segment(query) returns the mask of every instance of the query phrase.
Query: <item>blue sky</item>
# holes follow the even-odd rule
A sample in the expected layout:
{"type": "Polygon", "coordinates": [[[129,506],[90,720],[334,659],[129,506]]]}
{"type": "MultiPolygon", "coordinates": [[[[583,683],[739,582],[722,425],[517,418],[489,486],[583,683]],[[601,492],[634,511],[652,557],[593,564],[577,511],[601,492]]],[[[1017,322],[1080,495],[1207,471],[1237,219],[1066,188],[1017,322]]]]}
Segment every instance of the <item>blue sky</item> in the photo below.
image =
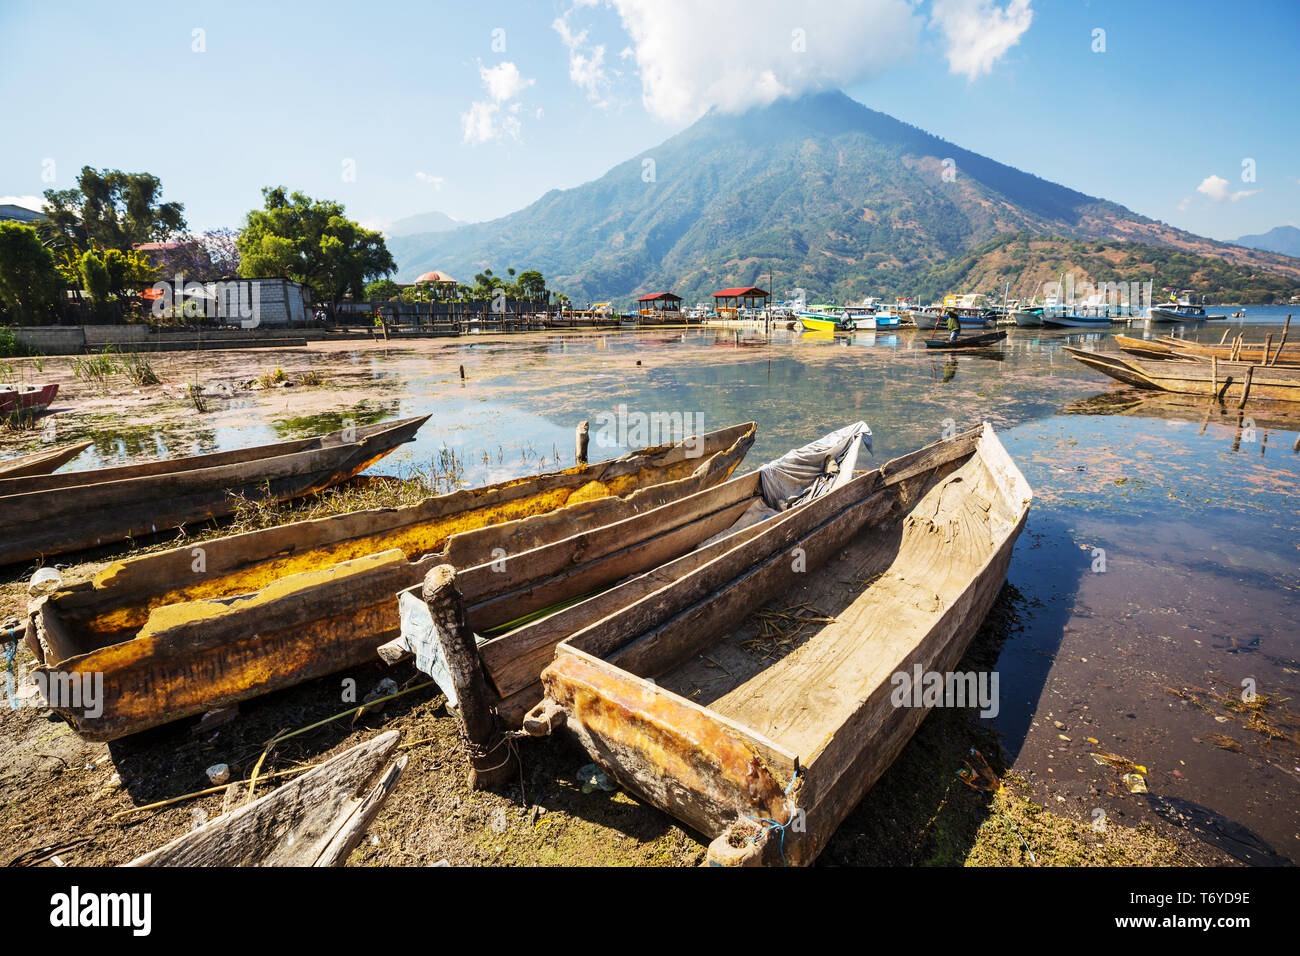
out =
{"type": "Polygon", "coordinates": [[[980,153],[1194,232],[1223,239],[1300,221],[1300,130],[1295,123],[1300,2],[1249,0],[1239,3],[1051,0],[747,0],[573,0],[521,3],[205,3],[53,4],[6,1],[0,8],[0,92],[10,133],[0,157],[0,195],[27,196],[70,185],[82,165],[150,171],[162,177],[166,198],[183,201],[192,227],[236,226],[266,185],[279,184],[345,202],[350,215],[373,226],[434,209],[468,221],[503,216],[553,189],[579,185],[676,132],[707,107],[738,108],[775,91],[839,86],[860,101],[980,153]],[[1243,160],[1254,160],[1254,181],[1242,181],[1243,160]],[[1105,52],[1093,52],[1097,29],[1104,30],[1105,52]]]}

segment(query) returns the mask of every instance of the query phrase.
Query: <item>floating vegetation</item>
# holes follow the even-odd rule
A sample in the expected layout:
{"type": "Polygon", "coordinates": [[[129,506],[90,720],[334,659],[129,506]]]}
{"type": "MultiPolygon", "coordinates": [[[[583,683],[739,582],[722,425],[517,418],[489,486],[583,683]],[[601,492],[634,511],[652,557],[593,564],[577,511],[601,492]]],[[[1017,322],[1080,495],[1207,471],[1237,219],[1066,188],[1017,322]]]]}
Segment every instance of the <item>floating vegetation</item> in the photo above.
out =
{"type": "Polygon", "coordinates": [[[271,388],[288,380],[288,375],[281,366],[277,364],[274,369],[269,369],[262,372],[258,379],[258,383],[264,388],[271,388]]]}
{"type": "Polygon", "coordinates": [[[162,383],[154,369],[150,360],[144,355],[137,353],[133,353],[124,356],[121,365],[121,369],[133,384],[139,386],[156,385],[162,383]]]}
{"type": "Polygon", "coordinates": [[[322,384],[324,380],[322,375],[316,369],[309,369],[301,373],[299,383],[303,386],[318,386],[322,384]]]}
{"type": "Polygon", "coordinates": [[[74,378],[102,389],[106,388],[109,379],[120,370],[118,364],[109,351],[84,357],[79,357],[74,360],[71,368],[74,378]]]}

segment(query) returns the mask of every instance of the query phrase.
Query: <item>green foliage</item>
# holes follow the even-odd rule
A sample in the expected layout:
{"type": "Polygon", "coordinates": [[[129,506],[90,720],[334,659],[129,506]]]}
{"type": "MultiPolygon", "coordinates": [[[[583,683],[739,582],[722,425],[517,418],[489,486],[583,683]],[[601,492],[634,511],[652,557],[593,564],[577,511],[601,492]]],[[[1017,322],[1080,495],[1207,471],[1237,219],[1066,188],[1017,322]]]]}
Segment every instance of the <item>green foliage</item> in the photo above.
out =
{"type": "Polygon", "coordinates": [[[132,383],[138,386],[155,385],[160,384],[160,379],[153,368],[151,361],[146,356],[136,353],[127,353],[122,360],[121,369],[132,383]]]}
{"type": "Polygon", "coordinates": [[[0,222],[0,304],[8,317],[20,323],[32,323],[46,318],[63,293],[63,283],[51,254],[41,243],[36,230],[30,226],[13,222],[0,222]]]}
{"type": "Polygon", "coordinates": [[[106,352],[75,359],[72,364],[72,371],[75,378],[95,385],[101,388],[105,387],[109,378],[121,369],[111,353],[106,352]]]}
{"type": "Polygon", "coordinates": [[[68,256],[77,256],[93,248],[129,251],[134,244],[164,240],[186,229],[182,203],[161,201],[162,185],[157,177],[147,173],[126,173],[119,170],[98,171],[87,165],[81,169],[75,189],[45,191],[46,218],[39,226],[43,237],[51,248],[68,256]]]}
{"type": "Polygon", "coordinates": [[[383,278],[371,282],[366,285],[364,294],[366,299],[393,299],[398,298],[402,291],[400,286],[393,279],[383,278]]]}
{"type": "Polygon", "coordinates": [[[364,297],[366,281],[395,271],[395,264],[381,234],[364,228],[345,217],[342,203],[315,200],[298,191],[288,195],[284,187],[263,188],[265,209],[249,211],[237,246],[241,256],[239,275],[250,278],[284,276],[309,285],[322,297],[335,302],[349,292],[357,299],[364,297]]]}
{"type": "Polygon", "coordinates": [[[87,251],[80,257],[80,271],[83,288],[91,300],[97,303],[102,303],[108,300],[111,290],[111,283],[109,271],[102,260],[92,251],[87,251]]]}

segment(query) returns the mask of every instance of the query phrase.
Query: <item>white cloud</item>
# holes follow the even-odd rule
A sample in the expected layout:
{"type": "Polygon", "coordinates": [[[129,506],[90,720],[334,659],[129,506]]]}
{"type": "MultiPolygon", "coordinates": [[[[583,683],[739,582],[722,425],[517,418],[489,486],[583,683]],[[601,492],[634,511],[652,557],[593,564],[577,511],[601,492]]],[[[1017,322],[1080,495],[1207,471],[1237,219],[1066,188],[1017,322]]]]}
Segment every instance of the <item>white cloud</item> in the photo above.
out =
{"type": "Polygon", "coordinates": [[[1187,211],[1190,206],[1191,201],[1191,197],[1184,197],[1177,205],[1177,209],[1183,212],[1187,211]]]}
{"type": "Polygon", "coordinates": [[[489,96],[488,100],[473,102],[462,118],[464,141],[475,145],[509,137],[518,140],[521,132],[521,123],[513,114],[519,111],[518,97],[536,82],[532,79],[525,79],[512,61],[504,61],[496,66],[486,67],[479,63],[480,77],[489,96]],[[503,106],[509,112],[503,113],[503,106]]]}
{"type": "Polygon", "coordinates": [[[1214,203],[1236,202],[1257,192],[1257,190],[1241,190],[1234,192],[1228,192],[1229,181],[1223,178],[1212,174],[1203,180],[1196,190],[1205,195],[1214,203]]]}
{"type": "Polygon", "coordinates": [[[445,177],[432,175],[423,171],[416,171],[415,177],[424,182],[433,185],[436,191],[440,191],[445,181],[445,177]]]}
{"type": "Polygon", "coordinates": [[[992,0],[934,0],[929,24],[943,33],[947,43],[946,55],[951,73],[965,75],[971,82],[983,74],[990,73],[995,62],[1020,40],[1031,24],[1033,12],[1030,8],[1031,0],[1009,0],[1003,8],[992,0]]]}
{"type": "MultiPolygon", "coordinates": [[[[896,59],[912,53],[923,25],[910,0],[809,0],[797,6],[783,0],[603,0],[616,13],[631,43],[618,54],[621,60],[631,59],[637,67],[645,109],[660,118],[676,122],[692,120],[712,107],[731,112],[765,104],[781,96],[825,88],[837,88],[880,75],[896,59]]],[[[603,44],[597,49],[584,30],[575,33],[566,20],[575,9],[598,5],[602,0],[577,0],[555,28],[565,42],[581,39],[582,63],[570,58],[570,75],[579,86],[616,75],[605,62],[603,44]]],[[[606,91],[597,85],[601,99],[606,91]]]]}
{"type": "Polygon", "coordinates": [[[480,75],[493,101],[499,103],[515,99],[528,87],[534,84],[534,79],[524,79],[515,64],[509,60],[491,68],[479,65],[480,75]]]}
{"type": "Polygon", "coordinates": [[[608,108],[611,104],[607,94],[612,80],[605,70],[605,45],[588,43],[588,30],[584,29],[574,34],[568,23],[569,12],[553,21],[552,28],[560,37],[568,51],[570,80],[585,93],[589,101],[601,108],[608,108]]]}

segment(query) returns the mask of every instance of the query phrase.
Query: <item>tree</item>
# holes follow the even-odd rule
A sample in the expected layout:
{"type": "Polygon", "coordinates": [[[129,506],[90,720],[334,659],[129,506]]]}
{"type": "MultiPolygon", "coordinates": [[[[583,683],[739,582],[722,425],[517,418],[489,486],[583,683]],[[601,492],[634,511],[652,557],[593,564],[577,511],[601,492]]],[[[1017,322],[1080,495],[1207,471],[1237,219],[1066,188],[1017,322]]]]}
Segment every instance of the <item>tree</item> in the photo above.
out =
{"type": "Polygon", "coordinates": [[[61,298],[64,286],[50,251],[42,244],[36,230],[31,226],[14,222],[0,221],[0,303],[18,322],[33,322],[45,317],[61,298]]]}
{"type": "Polygon", "coordinates": [[[380,233],[365,229],[345,216],[342,203],[314,200],[299,191],[288,195],[284,187],[267,187],[262,190],[266,209],[249,211],[237,242],[240,255],[239,275],[250,278],[283,276],[308,284],[333,304],[349,292],[358,300],[365,295],[365,281],[395,272],[396,265],[380,233]]]}
{"type": "Polygon", "coordinates": [[[173,279],[178,274],[183,275],[186,282],[210,282],[238,275],[241,258],[237,243],[238,234],[232,229],[217,229],[181,238],[175,247],[153,251],[148,254],[153,264],[156,277],[163,280],[173,279]]]}
{"type": "Polygon", "coordinates": [[[87,250],[80,259],[80,269],[83,287],[90,299],[97,304],[106,302],[110,296],[111,284],[109,273],[103,261],[92,251],[87,250]]]}
{"type": "Polygon", "coordinates": [[[153,241],[162,241],[185,230],[182,204],[174,202],[161,203],[162,185],[157,177],[147,173],[126,173],[119,170],[107,170],[102,173],[87,165],[81,169],[76,188],[64,190],[46,190],[44,196],[46,203],[45,218],[40,227],[42,236],[51,247],[71,251],[77,256],[92,248],[128,251],[136,244],[153,241]]]}
{"type": "Polygon", "coordinates": [[[365,299],[382,299],[389,300],[398,298],[402,291],[398,283],[387,277],[370,282],[365,288],[365,299]]]}
{"type": "Polygon", "coordinates": [[[519,274],[516,284],[519,296],[532,302],[541,301],[549,301],[549,293],[546,287],[545,280],[541,272],[536,270],[527,270],[519,274]]]}

